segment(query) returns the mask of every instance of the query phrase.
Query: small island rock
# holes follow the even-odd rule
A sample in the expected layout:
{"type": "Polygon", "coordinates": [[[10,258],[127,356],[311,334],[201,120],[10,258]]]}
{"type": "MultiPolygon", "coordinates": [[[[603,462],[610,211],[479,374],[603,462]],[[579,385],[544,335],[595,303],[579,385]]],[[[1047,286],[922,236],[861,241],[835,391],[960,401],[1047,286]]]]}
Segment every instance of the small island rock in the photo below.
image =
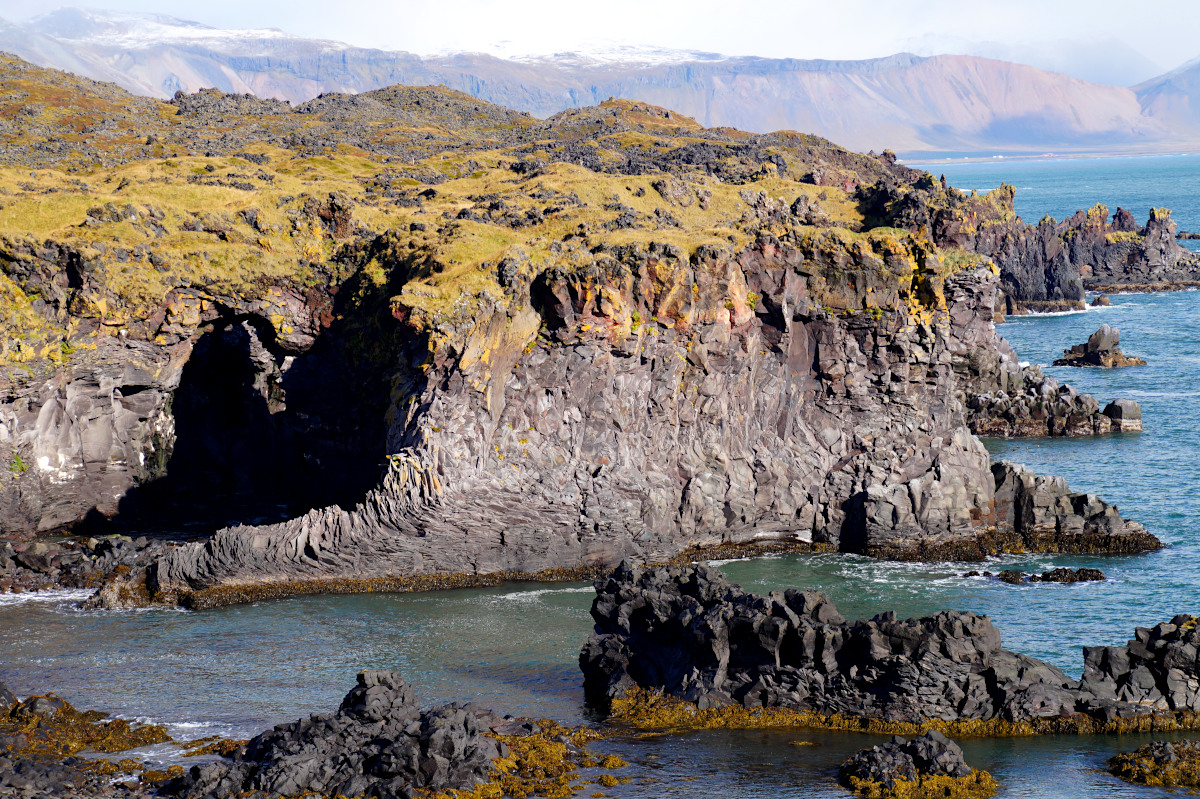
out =
{"type": "Polygon", "coordinates": [[[1119,348],[1119,330],[1105,324],[1089,337],[1085,344],[1074,346],[1064,352],[1064,357],[1054,361],[1054,366],[1088,366],[1117,367],[1145,365],[1145,360],[1135,357],[1125,356],[1119,348]]]}
{"type": "Polygon", "coordinates": [[[1124,780],[1142,785],[1171,787],[1180,786],[1195,787],[1200,785],[1200,741],[1192,740],[1153,741],[1131,752],[1119,753],[1108,761],[1109,772],[1124,780]]]}
{"type": "Polygon", "coordinates": [[[976,770],[967,765],[961,748],[941,733],[931,730],[912,740],[895,735],[889,743],[862,750],[846,761],[839,770],[838,781],[848,789],[865,797],[911,797],[922,796],[955,797],[970,796],[979,797],[992,795],[997,787],[989,772],[976,770]]]}

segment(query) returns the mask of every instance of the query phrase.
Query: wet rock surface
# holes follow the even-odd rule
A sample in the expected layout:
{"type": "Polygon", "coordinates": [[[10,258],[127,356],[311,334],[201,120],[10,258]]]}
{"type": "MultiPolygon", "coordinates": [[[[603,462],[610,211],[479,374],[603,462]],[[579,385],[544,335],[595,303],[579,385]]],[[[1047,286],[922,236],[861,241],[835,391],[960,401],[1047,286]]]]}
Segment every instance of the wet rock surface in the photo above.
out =
{"type": "Polygon", "coordinates": [[[135,570],[142,569],[166,552],[171,545],[163,541],[141,537],[135,539],[120,535],[61,539],[51,539],[17,535],[0,535],[0,593],[69,588],[101,588],[107,583],[121,579],[135,570]]]}
{"type": "Polygon", "coordinates": [[[422,712],[412,691],[396,672],[366,671],[358,675],[358,684],[345,698],[336,714],[318,714],[265,732],[251,740],[229,760],[194,767],[162,788],[165,794],[192,799],[220,799],[235,795],[274,797],[317,794],[391,799],[409,799],[422,788],[437,792],[452,789],[468,790],[487,781],[493,758],[502,755],[502,744],[484,734],[492,724],[503,725],[509,722],[471,705],[450,704],[422,712]]]}
{"type": "Polygon", "coordinates": [[[106,720],[102,712],[81,712],[54,694],[29,697],[21,701],[0,682],[0,796],[41,797],[106,797],[134,799],[153,795],[153,787],[133,779],[121,780],[122,769],[115,768],[106,761],[76,757],[76,753],[84,751],[112,753],[169,740],[163,728],[132,724],[123,720],[106,720]]]}
{"type": "Polygon", "coordinates": [[[995,791],[995,783],[987,772],[978,772],[967,765],[964,754],[959,746],[936,730],[931,730],[922,736],[910,739],[895,735],[888,743],[862,750],[843,763],[838,772],[838,782],[853,792],[869,797],[964,796],[986,796],[995,791]]]}
{"type": "Polygon", "coordinates": [[[1073,569],[1065,568],[1058,568],[1039,574],[1023,573],[1016,570],[1002,570],[997,576],[1000,581],[1011,584],[1017,584],[1047,582],[1070,584],[1082,582],[1102,581],[1106,579],[1101,570],[1088,568],[1073,569]]]}
{"type": "Polygon", "coordinates": [[[1083,678],[1074,681],[1050,664],[1002,649],[1000,635],[985,616],[945,611],[920,619],[899,620],[893,612],[848,622],[821,593],[792,589],[763,596],[746,593],[709,567],[644,569],[623,565],[606,580],[597,581],[592,613],[597,627],[579,656],[588,702],[602,709],[639,691],[658,692],[693,704],[699,710],[736,704],[744,708],[773,708],[812,713],[824,718],[852,717],[902,723],[976,724],[962,729],[1035,732],[1121,729],[1154,717],[1156,723],[1173,723],[1200,709],[1200,674],[1194,654],[1200,640],[1195,617],[1181,616],[1152,629],[1140,628],[1126,647],[1085,647],[1083,678]]]}
{"type": "Polygon", "coordinates": [[[1093,397],[1042,373],[1038,366],[1022,366],[1016,352],[998,333],[990,310],[999,300],[1000,286],[965,271],[948,282],[947,299],[953,324],[951,342],[956,380],[955,391],[965,410],[966,423],[975,435],[1000,437],[1077,436],[1141,430],[1140,406],[1133,401],[1119,400],[1104,407],[1093,397]]]}
{"type": "Polygon", "coordinates": [[[1077,367],[1094,366],[1111,368],[1118,367],[1145,365],[1144,359],[1124,355],[1119,348],[1120,331],[1105,324],[1089,337],[1085,344],[1076,345],[1065,351],[1063,357],[1054,361],[1054,366],[1073,366],[1077,367]]]}
{"type": "Polygon", "coordinates": [[[1150,786],[1177,787],[1200,787],[1200,741],[1187,739],[1175,741],[1154,741],[1131,752],[1119,753],[1108,760],[1108,770],[1116,776],[1133,783],[1150,786]]]}

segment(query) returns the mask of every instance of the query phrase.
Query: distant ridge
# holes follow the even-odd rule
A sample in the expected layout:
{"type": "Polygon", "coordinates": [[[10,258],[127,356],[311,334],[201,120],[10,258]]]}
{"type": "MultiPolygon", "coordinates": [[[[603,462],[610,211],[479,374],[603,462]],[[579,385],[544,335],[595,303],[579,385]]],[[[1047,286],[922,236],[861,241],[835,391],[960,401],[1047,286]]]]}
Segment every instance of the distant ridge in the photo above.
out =
{"type": "Polygon", "coordinates": [[[326,92],[362,92],[393,84],[439,84],[542,117],[619,96],[673,108],[709,126],[728,126],[761,132],[784,129],[815,133],[861,151],[889,148],[906,155],[1072,152],[1161,152],[1200,144],[1200,105],[1190,101],[1200,90],[1200,65],[1195,63],[1130,89],[1096,84],[1014,63],[970,56],[918,56],[907,53],[861,61],[774,59],[634,48],[598,54],[574,53],[509,59],[466,53],[427,57],[402,52],[360,48],[336,41],[302,38],[276,29],[224,30],[160,15],[62,9],[21,25],[0,21],[0,47],[34,63],[117,84],[137,94],[160,97],[207,87],[301,103],[326,92]]]}

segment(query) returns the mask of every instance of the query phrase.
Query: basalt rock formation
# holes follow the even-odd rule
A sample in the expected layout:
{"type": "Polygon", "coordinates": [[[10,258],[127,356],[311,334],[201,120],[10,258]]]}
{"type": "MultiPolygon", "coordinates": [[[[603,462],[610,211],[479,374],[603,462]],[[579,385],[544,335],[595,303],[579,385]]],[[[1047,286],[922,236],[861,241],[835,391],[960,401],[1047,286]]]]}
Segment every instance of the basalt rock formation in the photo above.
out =
{"type": "Polygon", "coordinates": [[[494,716],[471,705],[452,704],[422,711],[411,688],[394,672],[368,671],[358,674],[358,685],[348,693],[336,714],[319,714],[277,727],[253,738],[229,760],[194,767],[162,788],[165,794],[193,799],[217,799],[237,795],[280,797],[319,795],[410,799],[423,789],[434,792],[471,789],[488,781],[493,759],[503,755],[503,744],[483,734],[494,716]]]}
{"type": "Polygon", "coordinates": [[[1167,787],[1200,787],[1200,741],[1186,739],[1175,741],[1156,741],[1146,744],[1131,752],[1120,753],[1109,759],[1108,768],[1111,773],[1120,778],[1136,784],[1167,787]]]}
{"type": "Polygon", "coordinates": [[[952,362],[956,377],[955,394],[964,407],[967,425],[975,435],[1006,437],[1044,436],[1074,436],[1142,430],[1140,406],[1135,402],[1121,399],[1102,408],[1095,398],[1044,374],[1038,366],[1022,366],[1015,351],[996,331],[990,311],[1000,300],[999,284],[980,273],[963,272],[947,284],[948,311],[951,319],[952,362]]]}
{"type": "Polygon", "coordinates": [[[624,564],[608,578],[597,582],[592,614],[597,627],[579,656],[588,702],[633,722],[654,724],[653,704],[638,705],[637,698],[660,694],[691,709],[673,717],[701,724],[722,719],[732,725],[754,721],[728,711],[729,706],[777,711],[775,722],[846,727],[846,719],[862,719],[861,730],[890,724],[995,734],[1114,730],[1195,725],[1200,707],[1200,679],[1194,651],[1200,640],[1195,617],[1181,615],[1152,629],[1140,628],[1126,647],[1085,647],[1083,679],[1073,681],[1052,665],[1001,648],[1000,634],[984,615],[944,611],[927,618],[903,620],[888,612],[867,620],[847,621],[821,593],[791,589],[762,596],[747,593],[709,567],[644,569],[624,564]],[[639,720],[643,707],[651,711],[639,720]]]}
{"type": "Polygon", "coordinates": [[[1085,568],[1075,569],[1057,568],[1040,574],[1029,574],[1014,570],[1003,570],[997,576],[1001,582],[1017,585],[1028,583],[1047,582],[1071,584],[1081,582],[1102,581],[1106,579],[1104,573],[1097,569],[1085,568]]]}
{"type": "MultiPolygon", "coordinates": [[[[908,557],[981,553],[1025,543],[982,447],[965,426],[963,363],[1006,375],[1015,358],[976,356],[1001,346],[991,323],[999,276],[987,257],[937,243],[954,238],[899,222],[906,211],[875,207],[871,185],[933,197],[936,183],[888,154],[864,157],[811,136],[710,130],[664,109],[618,100],[539,121],[442,89],[392,88],[355,96],[327,95],[301,107],[208,91],[159,104],[2,58],[0,69],[25,95],[0,137],[8,169],[0,169],[0,275],[6,398],[0,413],[0,503],[6,524],[26,533],[125,520],[178,535],[180,514],[214,537],[169,550],[101,594],[103,604],[153,600],[199,606],[299,591],[363,589],[410,578],[569,573],[608,568],[626,557],[662,562],[695,547],[772,542],[908,557]],[[95,135],[61,140],[53,135],[64,95],[72,120],[95,135]]],[[[1054,497],[1032,540],[1137,549],[1154,540],[1095,502],[1072,507],[1065,487],[1043,481],[1033,493],[1054,497]]]]}
{"type": "Polygon", "coordinates": [[[985,771],[976,770],[967,765],[964,754],[959,746],[936,730],[932,730],[912,740],[895,735],[888,743],[859,751],[839,767],[838,780],[844,787],[862,796],[882,799],[927,797],[987,797],[996,791],[996,781],[985,771]]]}
{"type": "Polygon", "coordinates": [[[1032,226],[1015,215],[1015,188],[1006,184],[984,195],[966,193],[928,179],[908,184],[877,183],[859,190],[869,213],[886,222],[905,229],[926,231],[940,247],[966,251],[991,258],[1000,270],[1004,294],[1003,310],[1007,313],[1083,310],[1085,290],[1104,292],[1182,288],[1200,285],[1200,257],[1180,246],[1174,237],[1175,226],[1167,209],[1152,209],[1146,225],[1139,228],[1129,211],[1118,208],[1110,223],[1108,208],[1100,204],[1060,222],[1048,217],[1032,226]]]}
{"type": "Polygon", "coordinates": [[[1124,355],[1119,348],[1119,330],[1105,324],[1088,338],[1086,344],[1076,345],[1065,351],[1063,358],[1054,361],[1054,366],[1096,366],[1109,368],[1142,365],[1147,364],[1143,359],[1124,355]]]}

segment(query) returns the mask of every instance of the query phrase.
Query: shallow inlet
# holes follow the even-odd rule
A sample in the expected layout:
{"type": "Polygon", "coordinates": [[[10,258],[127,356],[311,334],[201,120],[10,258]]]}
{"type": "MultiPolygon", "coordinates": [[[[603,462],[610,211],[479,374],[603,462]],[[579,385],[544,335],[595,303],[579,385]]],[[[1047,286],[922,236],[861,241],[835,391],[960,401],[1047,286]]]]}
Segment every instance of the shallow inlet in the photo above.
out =
{"type": "MultiPolygon", "coordinates": [[[[300,598],[193,613],[163,610],[111,613],[76,612],[67,601],[0,596],[0,677],[20,694],[53,689],[80,706],[168,722],[177,737],[248,736],[281,721],[335,708],[361,667],[399,668],[425,701],[470,700],[511,713],[577,722],[585,719],[576,656],[590,629],[588,585],[498,586],[498,588],[422,594],[300,598]]],[[[1193,378],[1200,363],[1200,293],[1117,296],[1110,308],[1073,315],[1016,319],[1001,328],[1025,360],[1043,364],[1106,322],[1121,329],[1123,349],[1148,359],[1149,366],[1122,370],[1049,369],[1102,401],[1121,395],[1143,403],[1147,432],[1090,439],[989,442],[994,451],[1042,471],[1063,474],[1076,489],[1100,493],[1172,545],[1160,554],[1119,558],[1049,557],[1003,559],[983,566],[1041,571],[1056,566],[1097,566],[1110,577],[1102,584],[1011,586],[992,580],[959,577],[975,564],[895,564],[837,555],[793,556],[726,563],[721,567],[751,591],[804,585],[826,591],[847,616],[863,616],[890,609],[912,616],[950,607],[990,614],[1008,647],[1052,662],[1075,675],[1081,669],[1080,645],[1123,643],[1134,628],[1200,609],[1197,542],[1200,538],[1194,460],[1200,441],[1194,422],[1200,407],[1200,387],[1193,378]]],[[[878,741],[866,735],[789,731],[710,732],[605,742],[597,747],[630,759],[629,784],[603,790],[608,796],[791,797],[847,797],[832,781],[837,765],[853,751],[878,741]],[[819,746],[791,746],[807,739],[819,746]]],[[[990,770],[1002,783],[1001,797],[1156,796],[1166,793],[1126,785],[1100,771],[1107,756],[1142,744],[1146,735],[965,741],[969,763],[990,770]]]]}

